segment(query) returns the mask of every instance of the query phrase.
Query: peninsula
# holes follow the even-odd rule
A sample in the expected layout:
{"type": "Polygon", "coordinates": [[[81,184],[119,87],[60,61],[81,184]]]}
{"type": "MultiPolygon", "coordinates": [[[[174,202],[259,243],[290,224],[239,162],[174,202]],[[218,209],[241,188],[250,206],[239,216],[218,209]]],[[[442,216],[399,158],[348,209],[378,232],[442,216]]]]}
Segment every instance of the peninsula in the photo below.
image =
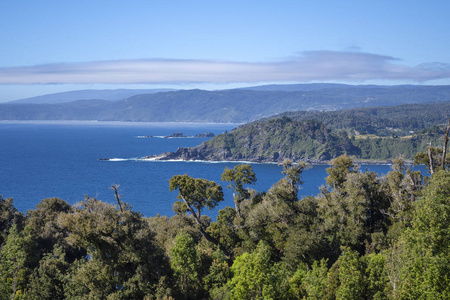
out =
{"type": "Polygon", "coordinates": [[[195,147],[188,148],[182,147],[173,152],[169,152],[144,157],[140,159],[163,160],[210,161],[240,161],[266,163],[279,163],[287,159],[297,162],[302,161],[313,163],[326,163],[330,160],[345,154],[351,157],[356,161],[387,163],[391,160],[400,157],[406,160],[412,161],[417,153],[425,151],[429,145],[441,147],[443,140],[447,117],[450,113],[450,102],[419,105],[405,105],[389,108],[385,107],[326,112],[292,112],[283,114],[267,119],[263,119],[240,126],[229,132],[225,132],[195,147]]]}

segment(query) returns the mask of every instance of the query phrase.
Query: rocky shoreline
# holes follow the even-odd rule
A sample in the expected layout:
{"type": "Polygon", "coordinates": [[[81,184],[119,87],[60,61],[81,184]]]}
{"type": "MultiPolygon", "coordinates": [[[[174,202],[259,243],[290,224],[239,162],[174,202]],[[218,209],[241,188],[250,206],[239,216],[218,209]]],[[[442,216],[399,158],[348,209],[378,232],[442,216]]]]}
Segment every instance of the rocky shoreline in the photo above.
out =
{"type": "MultiPolygon", "coordinates": [[[[206,161],[237,162],[260,163],[281,163],[286,159],[290,159],[294,162],[306,162],[313,165],[326,165],[330,164],[330,160],[310,159],[298,159],[290,157],[284,157],[280,156],[275,159],[274,158],[252,157],[233,156],[228,151],[224,149],[217,153],[213,153],[208,151],[201,145],[193,148],[181,147],[174,152],[167,152],[157,155],[151,155],[139,158],[137,159],[144,160],[175,161],[206,161]]],[[[393,164],[392,160],[366,160],[354,158],[354,164],[377,165],[389,165],[393,164]]],[[[408,165],[412,165],[414,161],[404,161],[408,165]]]]}

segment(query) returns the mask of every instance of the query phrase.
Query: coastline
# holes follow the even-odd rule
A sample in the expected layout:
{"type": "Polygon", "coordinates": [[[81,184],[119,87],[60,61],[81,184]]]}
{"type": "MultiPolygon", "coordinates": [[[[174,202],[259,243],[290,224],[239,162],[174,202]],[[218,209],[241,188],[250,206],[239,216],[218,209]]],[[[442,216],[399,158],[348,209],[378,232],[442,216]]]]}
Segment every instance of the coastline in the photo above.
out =
{"type": "MultiPolygon", "coordinates": [[[[133,158],[101,158],[98,160],[105,161],[111,161],[115,162],[122,161],[137,161],[160,162],[183,162],[206,163],[227,163],[250,164],[281,164],[283,161],[257,160],[218,160],[196,159],[184,159],[166,158],[162,155],[154,155],[152,156],[141,157],[133,158]]],[[[391,165],[393,164],[392,160],[375,160],[353,159],[353,163],[357,165],[391,165]]],[[[311,165],[331,165],[331,161],[329,160],[324,161],[320,160],[301,160],[311,165]]],[[[413,161],[407,160],[405,162],[406,165],[413,165],[413,161]]],[[[294,161],[294,164],[300,162],[298,161],[294,161]]]]}
{"type": "MultiPolygon", "coordinates": [[[[159,161],[186,161],[190,162],[194,161],[201,162],[222,162],[237,163],[260,164],[282,164],[285,159],[289,159],[293,161],[293,163],[305,162],[311,165],[331,165],[332,159],[328,160],[316,159],[294,159],[290,157],[277,157],[276,159],[264,158],[261,157],[257,158],[231,157],[227,155],[226,151],[218,153],[216,152],[203,152],[201,147],[199,146],[192,148],[179,148],[174,152],[166,152],[156,155],[151,155],[137,158],[138,160],[159,161]]],[[[388,159],[361,159],[353,156],[349,156],[352,160],[354,164],[361,165],[392,165],[394,158],[388,159]]],[[[413,160],[405,160],[405,165],[413,165],[413,160]]]]}

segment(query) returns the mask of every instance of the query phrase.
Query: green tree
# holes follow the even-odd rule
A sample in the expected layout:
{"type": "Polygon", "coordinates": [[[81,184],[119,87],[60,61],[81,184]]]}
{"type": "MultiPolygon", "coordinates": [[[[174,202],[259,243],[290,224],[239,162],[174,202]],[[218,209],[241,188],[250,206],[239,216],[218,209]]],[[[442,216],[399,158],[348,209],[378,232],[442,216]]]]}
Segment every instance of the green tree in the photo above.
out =
{"type": "Polygon", "coordinates": [[[154,241],[154,234],[146,220],[138,213],[134,212],[128,204],[123,203],[121,211],[117,206],[102,202],[94,198],[87,198],[82,202],[76,205],[72,211],[59,217],[60,226],[71,232],[67,238],[69,243],[86,249],[88,255],[72,264],[69,273],[70,275],[66,289],[70,297],[89,298],[97,298],[104,299],[108,297],[125,298],[142,298],[156,293],[162,278],[171,274],[167,258],[154,241]]]}
{"type": "Polygon", "coordinates": [[[210,292],[211,297],[212,296],[220,291],[221,288],[226,285],[227,281],[231,278],[231,270],[229,266],[228,262],[224,254],[218,249],[212,254],[213,261],[210,267],[209,272],[204,278],[205,289],[210,292]]]}
{"type": "Polygon", "coordinates": [[[384,254],[380,253],[372,253],[362,257],[363,264],[366,266],[365,274],[367,285],[365,289],[366,298],[370,299],[379,300],[383,300],[388,299],[389,290],[389,278],[385,267],[386,263],[386,259],[384,254]]]}
{"type": "Polygon", "coordinates": [[[38,259],[36,255],[36,246],[30,234],[19,230],[16,224],[13,224],[8,235],[4,245],[1,250],[0,255],[0,299],[25,299],[26,290],[29,277],[38,259]]]}
{"type": "Polygon", "coordinates": [[[281,252],[285,250],[287,239],[291,230],[298,229],[294,225],[298,215],[301,213],[299,207],[301,205],[297,198],[298,185],[302,183],[300,179],[303,168],[307,165],[301,164],[294,165],[291,160],[284,161],[282,174],[286,175],[272,186],[267,193],[262,195],[262,200],[250,207],[246,220],[245,225],[249,232],[250,238],[257,242],[261,240],[264,240],[281,252]]]}
{"type": "Polygon", "coordinates": [[[386,210],[389,206],[389,199],[384,190],[382,182],[375,172],[357,173],[352,172],[346,175],[344,181],[338,185],[340,187],[329,190],[322,190],[322,197],[319,198],[319,212],[323,222],[323,228],[329,233],[332,240],[337,239],[341,245],[350,247],[362,253],[365,251],[366,241],[370,244],[371,240],[371,235],[378,232],[386,233],[388,224],[385,215],[381,212],[386,210]]]}
{"type": "Polygon", "coordinates": [[[253,206],[248,214],[245,225],[249,232],[249,238],[256,242],[263,240],[280,250],[284,249],[288,235],[297,213],[295,202],[292,202],[292,195],[289,182],[284,178],[272,186],[261,202],[253,206]]]}
{"type": "Polygon", "coordinates": [[[277,265],[273,265],[271,258],[271,249],[266,243],[260,242],[255,250],[251,253],[247,252],[236,258],[231,268],[233,276],[227,284],[232,299],[276,299],[283,295],[279,290],[281,279],[277,276],[279,272],[277,269],[277,265]]]}
{"type": "Polygon", "coordinates": [[[244,185],[249,184],[254,184],[257,180],[255,175],[251,166],[247,164],[239,164],[232,169],[226,168],[222,174],[221,179],[223,181],[230,182],[228,188],[234,189],[233,198],[235,205],[236,212],[238,217],[242,217],[241,214],[240,205],[242,201],[249,198],[250,196],[248,189],[244,188],[244,185]]]}
{"type": "Polygon", "coordinates": [[[48,253],[43,256],[33,274],[32,274],[27,297],[30,299],[38,300],[47,299],[66,299],[66,295],[64,287],[67,280],[67,274],[70,264],[65,259],[65,255],[61,247],[57,246],[52,253],[48,253]]]}
{"type": "Polygon", "coordinates": [[[150,217],[147,219],[149,226],[155,234],[155,241],[159,247],[163,248],[168,257],[170,256],[170,252],[174,244],[174,241],[177,235],[181,230],[190,234],[197,242],[202,236],[197,228],[197,225],[193,219],[184,214],[176,214],[171,217],[158,215],[154,217],[150,217]]]}
{"type": "Polygon", "coordinates": [[[171,265],[177,280],[181,292],[185,299],[192,298],[195,296],[199,288],[197,253],[195,247],[194,239],[186,232],[181,231],[175,238],[175,244],[171,251],[171,265]]]}
{"type": "Polygon", "coordinates": [[[336,295],[336,300],[350,300],[354,299],[355,300],[364,299],[365,295],[366,288],[365,275],[364,277],[365,266],[361,261],[358,253],[347,248],[345,248],[342,253],[337,262],[339,269],[339,277],[340,285],[337,290],[336,295]]]}
{"type": "Polygon", "coordinates": [[[328,272],[327,261],[323,259],[322,260],[314,262],[311,269],[307,273],[304,279],[303,284],[307,297],[307,299],[318,300],[324,298],[324,293],[327,282],[327,276],[328,272]]]}
{"type": "Polygon", "coordinates": [[[289,284],[289,291],[288,296],[293,299],[302,299],[306,297],[307,296],[305,288],[305,283],[304,285],[306,275],[308,271],[308,268],[306,264],[299,264],[296,271],[295,272],[288,280],[289,284]]]}
{"type": "Polygon", "coordinates": [[[223,192],[221,186],[212,181],[200,178],[193,178],[185,174],[183,175],[174,175],[169,181],[169,187],[170,191],[178,190],[178,194],[177,198],[182,200],[182,203],[178,202],[178,206],[182,212],[189,211],[194,218],[202,235],[209,241],[218,246],[230,258],[230,254],[225,247],[216,239],[207,232],[207,224],[201,220],[201,215],[203,208],[214,209],[223,199],[223,192]]]}
{"type": "Polygon", "coordinates": [[[342,188],[348,174],[352,173],[356,173],[356,165],[354,165],[352,159],[346,155],[342,155],[332,160],[331,163],[332,167],[326,169],[326,171],[329,175],[326,179],[326,183],[330,186],[336,189],[342,188]]]}
{"type": "Polygon", "coordinates": [[[286,246],[283,251],[284,256],[283,260],[286,264],[296,268],[299,264],[304,263],[310,266],[312,265],[314,261],[324,258],[331,258],[329,253],[333,253],[333,246],[330,242],[319,215],[318,208],[318,200],[316,197],[308,196],[297,202],[297,212],[290,227],[288,236],[286,239],[286,246]]]}
{"type": "Polygon", "coordinates": [[[303,171],[307,166],[306,162],[301,162],[297,164],[293,164],[293,160],[287,159],[282,163],[283,169],[282,174],[284,174],[290,185],[291,189],[292,197],[293,199],[297,199],[299,186],[303,184],[303,181],[301,181],[301,175],[303,171]]]}
{"type": "Polygon", "coordinates": [[[226,207],[220,210],[219,211],[216,222],[212,222],[208,228],[207,227],[207,232],[212,236],[218,240],[221,245],[226,248],[228,253],[234,253],[236,247],[239,247],[242,240],[239,231],[241,230],[241,226],[235,224],[236,216],[236,210],[230,207],[226,207]]]}
{"type": "MultiPolygon", "coordinates": [[[[418,171],[412,171],[409,169],[405,169],[403,160],[394,160],[393,170],[388,173],[384,178],[386,192],[390,203],[388,207],[382,209],[382,213],[387,216],[391,224],[386,235],[388,241],[392,241],[397,240],[400,235],[406,228],[411,226],[411,221],[414,215],[414,203],[418,198],[424,185],[422,172],[418,171]]],[[[383,249],[387,249],[387,247],[383,247],[383,249]]]]}
{"type": "Polygon", "coordinates": [[[412,226],[405,231],[401,237],[397,245],[400,249],[399,252],[401,259],[399,280],[398,285],[393,287],[396,298],[401,299],[450,299],[450,243],[450,173],[442,170],[433,174],[428,186],[424,191],[423,196],[420,200],[415,203],[416,207],[414,217],[412,221],[412,226]]]}
{"type": "Polygon", "coordinates": [[[68,213],[72,210],[72,206],[65,201],[58,198],[48,198],[43,200],[37,205],[35,210],[30,210],[27,214],[26,227],[32,235],[36,242],[41,256],[47,253],[52,253],[55,246],[56,247],[61,247],[61,249],[64,253],[64,259],[69,262],[71,262],[86,255],[86,250],[76,247],[74,247],[67,242],[68,231],[61,227],[59,223],[59,216],[68,213]]]}
{"type": "Polygon", "coordinates": [[[392,166],[393,170],[386,174],[385,179],[387,189],[390,196],[390,202],[389,209],[383,213],[387,215],[394,221],[410,221],[408,214],[411,208],[416,195],[415,194],[416,189],[412,188],[415,183],[412,177],[410,169],[406,175],[403,165],[404,163],[402,160],[392,166]]]}
{"type": "MultiPolygon", "coordinates": [[[[443,149],[429,146],[426,152],[420,152],[414,156],[414,164],[417,165],[422,164],[426,165],[430,173],[433,174],[433,173],[443,169],[442,166],[443,153],[443,149]]],[[[446,155],[446,158],[444,164],[445,168],[450,162],[449,155],[446,155]]]]}
{"type": "Polygon", "coordinates": [[[12,198],[4,199],[0,194],[0,248],[5,241],[11,227],[15,224],[21,229],[23,225],[24,217],[22,213],[18,212],[13,203],[14,202],[12,198]]]}
{"type": "Polygon", "coordinates": [[[191,213],[199,225],[203,225],[200,219],[202,210],[205,208],[212,209],[216,207],[223,199],[223,192],[221,186],[216,184],[215,182],[200,178],[192,178],[186,174],[184,175],[174,175],[169,181],[170,186],[169,187],[170,191],[178,190],[179,192],[177,198],[182,200],[186,207],[185,209],[191,213]]]}

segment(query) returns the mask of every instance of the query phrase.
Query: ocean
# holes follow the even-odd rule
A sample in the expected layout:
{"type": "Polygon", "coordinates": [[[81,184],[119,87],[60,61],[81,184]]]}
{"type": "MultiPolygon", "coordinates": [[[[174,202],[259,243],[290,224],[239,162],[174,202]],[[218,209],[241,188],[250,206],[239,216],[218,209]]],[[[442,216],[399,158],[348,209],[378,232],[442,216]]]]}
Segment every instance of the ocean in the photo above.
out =
{"type": "MultiPolygon", "coordinates": [[[[225,167],[233,168],[237,163],[221,162],[143,161],[136,158],[175,150],[179,147],[190,147],[198,145],[209,138],[162,138],[180,131],[186,136],[209,132],[217,134],[234,129],[239,124],[152,123],[53,121],[0,121],[0,194],[5,198],[13,198],[15,207],[22,212],[32,209],[44,198],[57,197],[73,204],[83,200],[85,196],[94,197],[105,202],[116,203],[114,193],[110,187],[114,184],[120,185],[119,192],[121,199],[131,205],[133,209],[148,217],[158,215],[173,215],[172,205],[176,200],[177,192],[169,192],[169,180],[173,175],[186,174],[198,178],[204,178],[223,184],[225,195],[225,199],[217,209],[203,212],[215,219],[218,210],[226,206],[233,206],[232,193],[226,189],[227,183],[222,183],[220,179],[225,167]],[[100,158],[113,159],[105,161],[100,158]]],[[[258,191],[266,191],[282,177],[282,167],[275,164],[252,164],[258,182],[250,187],[258,191]]],[[[302,176],[303,184],[300,192],[301,196],[318,195],[320,185],[325,184],[327,165],[315,165],[303,172],[302,176]]],[[[390,165],[361,165],[360,170],[370,170],[382,175],[390,171],[390,165]]]]}

